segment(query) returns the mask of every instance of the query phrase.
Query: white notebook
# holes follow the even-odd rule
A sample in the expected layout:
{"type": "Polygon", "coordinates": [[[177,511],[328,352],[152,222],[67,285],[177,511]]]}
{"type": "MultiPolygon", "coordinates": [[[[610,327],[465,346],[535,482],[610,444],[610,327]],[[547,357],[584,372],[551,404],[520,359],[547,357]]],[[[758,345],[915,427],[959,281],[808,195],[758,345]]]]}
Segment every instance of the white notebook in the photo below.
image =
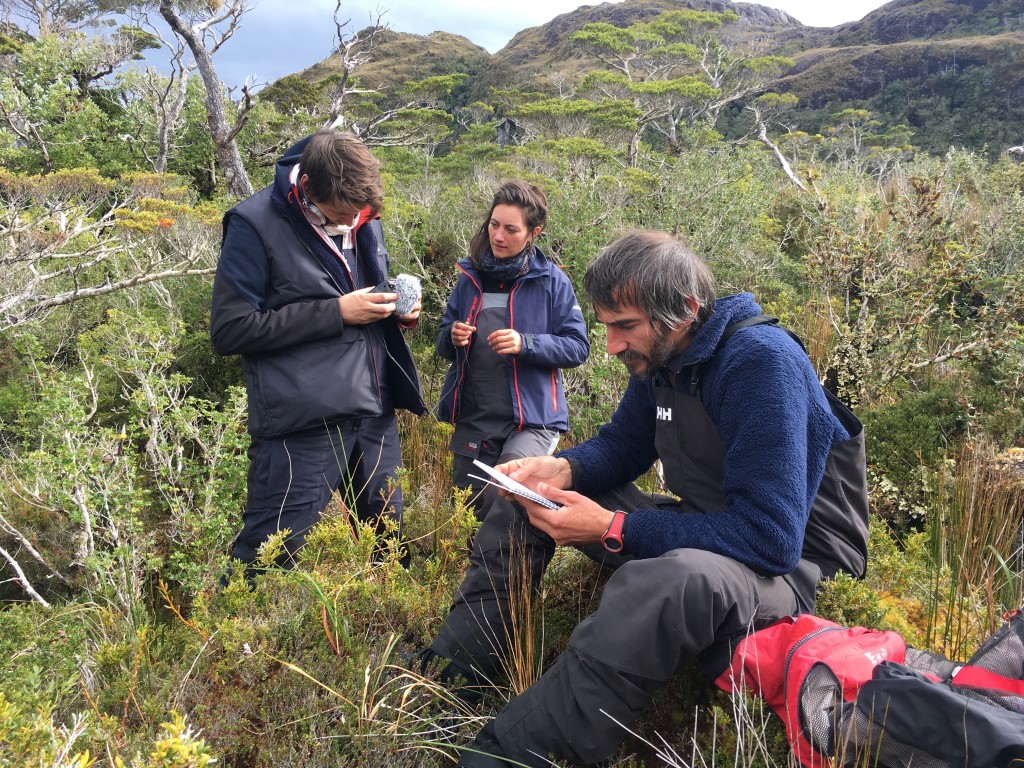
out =
{"type": "Polygon", "coordinates": [[[468,476],[506,490],[549,509],[560,509],[560,505],[538,494],[525,486],[478,460],[474,460],[474,465],[481,469],[489,477],[482,477],[472,474],[468,476]]]}

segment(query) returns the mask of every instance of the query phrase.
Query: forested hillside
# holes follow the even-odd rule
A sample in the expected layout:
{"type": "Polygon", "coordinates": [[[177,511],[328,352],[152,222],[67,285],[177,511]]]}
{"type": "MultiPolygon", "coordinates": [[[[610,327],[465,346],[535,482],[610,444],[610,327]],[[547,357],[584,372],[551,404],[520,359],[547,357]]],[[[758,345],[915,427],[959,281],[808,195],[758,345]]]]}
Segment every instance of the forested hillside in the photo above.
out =
{"type": "MultiPolygon", "coordinates": [[[[450,482],[450,426],[430,415],[400,418],[409,568],[395,547],[381,555],[372,528],[358,527],[340,495],[309,538],[297,569],[270,568],[249,586],[228,558],[246,492],[246,406],[239,359],[215,355],[209,337],[211,291],[224,211],[270,180],[274,161],[296,140],[323,126],[358,131],[382,162],[385,179],[384,227],[394,272],[412,272],[425,284],[423,317],[409,336],[429,407],[437,404],[446,367],[433,353],[437,327],[462,258],[500,181],[522,177],[546,189],[552,212],[541,242],[577,287],[596,251],[630,227],[664,230],[684,238],[708,261],[723,293],[747,291],[802,338],[822,381],[865,421],[871,492],[871,551],[866,579],[838,578],[822,586],[817,612],[840,623],[898,630],[911,645],[964,660],[1024,598],[1020,449],[1024,436],[1024,169],[1003,152],[1016,99],[1019,3],[893,2],[855,25],[823,31],[739,5],[633,2],[578,11],[522,33],[496,56],[445,32],[417,41],[381,28],[343,29],[337,58],[253,94],[217,76],[217,51],[244,33],[245,2],[159,4],[160,25],[150,4],[17,2],[0,39],[0,597],[0,766],[443,766],[500,707],[557,656],[573,627],[596,606],[606,574],[571,547],[559,551],[538,593],[526,591],[518,608],[520,663],[473,707],[401,659],[434,634],[461,578],[476,520],[450,482]],[[165,46],[169,69],[141,70],[132,56],[150,46],[165,46]],[[532,65],[553,75],[544,83],[528,76],[532,65]]],[[[613,759],[614,766],[779,765],[789,760],[779,721],[755,704],[713,690],[694,666],[667,685],[613,759]]],[[[561,446],[587,439],[610,416],[628,381],[621,362],[605,354],[604,331],[584,301],[593,353],[585,365],[565,373],[572,425],[561,446]]],[[[280,542],[271,541],[263,557],[271,565],[280,542]]],[[[640,483],[658,489],[656,467],[640,483]]]]}
{"type": "MultiPolygon", "coordinates": [[[[569,99],[603,63],[599,54],[572,37],[587,24],[602,23],[621,28],[642,24],[667,11],[685,9],[735,13],[739,17],[720,32],[731,45],[761,54],[787,56],[794,60],[768,78],[770,89],[798,97],[784,122],[787,129],[812,135],[828,133],[833,115],[848,109],[868,110],[879,121],[882,133],[903,126],[909,129],[916,147],[940,154],[951,145],[986,152],[991,156],[1023,142],[1024,94],[1024,3],[1019,0],[895,0],[857,21],[834,28],[809,28],[781,11],[747,3],[734,4],[720,0],[626,0],[620,3],[588,5],[518,34],[492,57],[463,38],[393,34],[363,70],[366,83],[403,82],[438,73],[447,66],[468,76],[454,96],[460,107],[498,91],[538,92],[569,99]]],[[[295,76],[312,84],[338,71],[342,57],[336,55],[295,76]]],[[[718,126],[730,139],[741,136],[747,125],[730,109],[718,126]]]]}

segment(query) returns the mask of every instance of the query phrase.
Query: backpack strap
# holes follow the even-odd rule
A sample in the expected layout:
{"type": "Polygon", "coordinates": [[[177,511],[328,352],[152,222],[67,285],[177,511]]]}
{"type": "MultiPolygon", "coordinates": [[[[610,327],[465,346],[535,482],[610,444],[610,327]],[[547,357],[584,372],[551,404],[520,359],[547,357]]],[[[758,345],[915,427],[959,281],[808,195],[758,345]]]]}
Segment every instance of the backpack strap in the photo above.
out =
{"type": "Polygon", "coordinates": [[[1000,691],[1024,697],[1024,680],[1006,677],[981,667],[966,665],[956,671],[951,681],[951,685],[1000,691]]]}
{"type": "MultiPolygon", "coordinates": [[[[730,324],[725,328],[721,337],[712,354],[705,363],[716,355],[730,338],[738,331],[744,328],[756,325],[767,324],[778,326],[780,321],[777,317],[761,313],[730,324]]],[[[691,377],[689,387],[689,395],[696,395],[699,387],[702,363],[691,366],[691,377]]],[[[800,338],[794,333],[785,327],[781,328],[799,344],[802,349],[806,350],[800,338]]]]}
{"type": "Polygon", "coordinates": [[[744,328],[756,325],[767,324],[778,325],[779,321],[777,317],[765,314],[759,314],[730,324],[725,328],[713,354],[716,354],[733,335],[738,331],[744,328]]]}

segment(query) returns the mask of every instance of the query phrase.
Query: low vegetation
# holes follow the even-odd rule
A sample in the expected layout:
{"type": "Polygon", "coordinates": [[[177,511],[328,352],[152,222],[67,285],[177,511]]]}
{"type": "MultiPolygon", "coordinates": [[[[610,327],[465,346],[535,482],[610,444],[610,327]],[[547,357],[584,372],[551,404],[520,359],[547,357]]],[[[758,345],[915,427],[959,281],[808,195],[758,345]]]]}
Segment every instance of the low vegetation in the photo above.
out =
{"type": "MultiPolygon", "coordinates": [[[[400,659],[434,632],[460,579],[475,522],[449,484],[448,427],[431,417],[402,418],[410,568],[375,560],[372,532],[355,530],[340,499],[328,512],[295,571],[270,571],[250,589],[230,573],[227,554],[244,499],[245,450],[244,401],[237,362],[215,358],[206,338],[210,280],[201,276],[142,285],[47,309],[10,326],[0,339],[2,446],[0,464],[6,609],[0,615],[4,762],[21,765],[238,765],[445,765],[446,755],[559,651],[572,627],[597,604],[603,574],[572,550],[560,554],[537,595],[525,596],[513,688],[500,680],[478,708],[468,708],[400,659]]],[[[427,284],[425,317],[411,336],[429,401],[435,401],[444,367],[432,356],[432,341],[459,257],[497,180],[522,175],[547,187],[554,215],[543,242],[576,281],[596,249],[627,226],[657,227],[683,234],[708,258],[725,290],[748,289],[803,337],[822,376],[856,407],[868,426],[873,502],[872,556],[866,581],[836,580],[821,595],[819,613],[844,623],[897,629],[913,644],[963,659],[1022,598],[1019,460],[1011,449],[1022,438],[1019,270],[1024,172],[962,152],[899,163],[881,180],[858,166],[807,165],[808,193],[787,186],[767,154],[753,148],[726,154],[712,145],[671,158],[649,153],[635,172],[600,164],[591,178],[572,178],[568,158],[530,146],[502,150],[483,165],[472,162],[480,147],[470,144],[430,163],[411,149],[387,151],[388,229],[396,270],[417,272],[427,284]]],[[[723,764],[738,749],[754,750],[749,764],[785,763],[786,748],[770,719],[713,691],[694,668],[667,689],[616,758],[618,765],[686,764],[692,751],[723,764]]],[[[567,373],[574,422],[565,444],[585,438],[609,415],[626,381],[620,363],[603,355],[600,326],[592,325],[595,354],[583,368],[567,373]]],[[[137,218],[121,248],[182,249],[177,227],[202,246],[201,262],[216,261],[216,223],[174,213],[168,220],[137,218]]],[[[45,209],[7,196],[7,216],[33,218],[38,233],[56,224],[45,209]]],[[[93,189],[66,178],[69,200],[93,189]]],[[[34,178],[9,179],[28,189],[34,178]]]]}
{"type": "MultiPolygon", "coordinates": [[[[574,626],[595,608],[605,574],[574,549],[559,552],[538,591],[519,596],[515,661],[471,707],[406,660],[437,629],[463,573],[476,523],[463,495],[450,489],[449,424],[401,415],[408,570],[395,548],[381,559],[372,532],[354,525],[340,495],[329,508],[293,571],[270,568],[249,587],[232,568],[228,552],[244,505],[247,437],[240,365],[214,355],[208,337],[211,276],[218,254],[220,214],[233,204],[205,128],[201,85],[192,77],[173,116],[138,95],[165,81],[138,73],[114,86],[101,78],[91,41],[70,34],[62,47],[8,36],[0,76],[0,262],[0,740],[0,765],[37,766],[445,766],[482,723],[556,657],[574,626]],[[157,141],[161,113],[175,140],[157,141]]],[[[823,381],[866,422],[872,503],[871,554],[865,580],[840,578],[824,586],[817,612],[838,622],[898,630],[911,645],[963,659],[1024,599],[1021,507],[1024,363],[1024,167],[968,149],[923,153],[905,129],[863,109],[836,109],[823,133],[779,132],[776,117],[793,103],[774,94],[739,94],[733,111],[699,112],[708,92],[679,71],[664,94],[644,82],[597,77],[592,101],[493,91],[490,103],[459,104],[462,77],[431,71],[398,93],[331,101],[337,116],[415,138],[377,143],[386,183],[385,228],[394,268],[423,278],[424,317],[409,335],[428,403],[436,404],[446,365],[432,354],[438,323],[461,258],[499,181],[524,177],[548,191],[552,214],[541,243],[577,285],[596,250],[630,227],[657,228],[683,236],[710,264],[724,293],[746,289],[802,338],[823,381]],[[726,140],[728,123],[755,106],[763,141],[726,140]],[[662,126],[640,130],[636,111],[657,101],[662,126]],[[503,118],[517,110],[519,134],[503,118]]],[[[790,761],[779,722],[759,705],[721,695],[694,666],[669,683],[612,760],[614,766],[783,765],[790,761]]],[[[248,117],[235,139],[254,187],[264,185],[282,148],[321,124],[330,84],[301,91],[296,82],[263,101],[224,100],[248,117]]],[[[604,353],[603,332],[587,307],[593,353],[586,365],[566,373],[572,423],[562,445],[582,441],[610,416],[627,382],[623,367],[604,353]]],[[[694,48],[676,45],[689,24],[685,14],[644,29],[693,59],[694,48]]],[[[591,43],[614,44],[599,27],[591,43]]]]}

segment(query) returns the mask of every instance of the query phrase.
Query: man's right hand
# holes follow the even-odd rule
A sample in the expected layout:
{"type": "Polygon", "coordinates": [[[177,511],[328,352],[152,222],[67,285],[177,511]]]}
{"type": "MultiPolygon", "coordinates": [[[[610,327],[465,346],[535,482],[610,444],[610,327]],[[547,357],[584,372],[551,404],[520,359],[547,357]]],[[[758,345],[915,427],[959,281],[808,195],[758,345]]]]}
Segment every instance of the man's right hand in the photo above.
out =
{"type": "Polygon", "coordinates": [[[375,292],[373,288],[364,288],[343,295],[338,299],[343,321],[347,324],[356,325],[365,325],[388,317],[395,311],[398,294],[390,292],[375,292]]]}
{"type": "Polygon", "coordinates": [[[494,468],[535,491],[537,484],[541,482],[558,489],[567,490],[572,488],[572,476],[571,465],[567,459],[550,456],[537,456],[519,459],[496,466],[494,468]]]}

